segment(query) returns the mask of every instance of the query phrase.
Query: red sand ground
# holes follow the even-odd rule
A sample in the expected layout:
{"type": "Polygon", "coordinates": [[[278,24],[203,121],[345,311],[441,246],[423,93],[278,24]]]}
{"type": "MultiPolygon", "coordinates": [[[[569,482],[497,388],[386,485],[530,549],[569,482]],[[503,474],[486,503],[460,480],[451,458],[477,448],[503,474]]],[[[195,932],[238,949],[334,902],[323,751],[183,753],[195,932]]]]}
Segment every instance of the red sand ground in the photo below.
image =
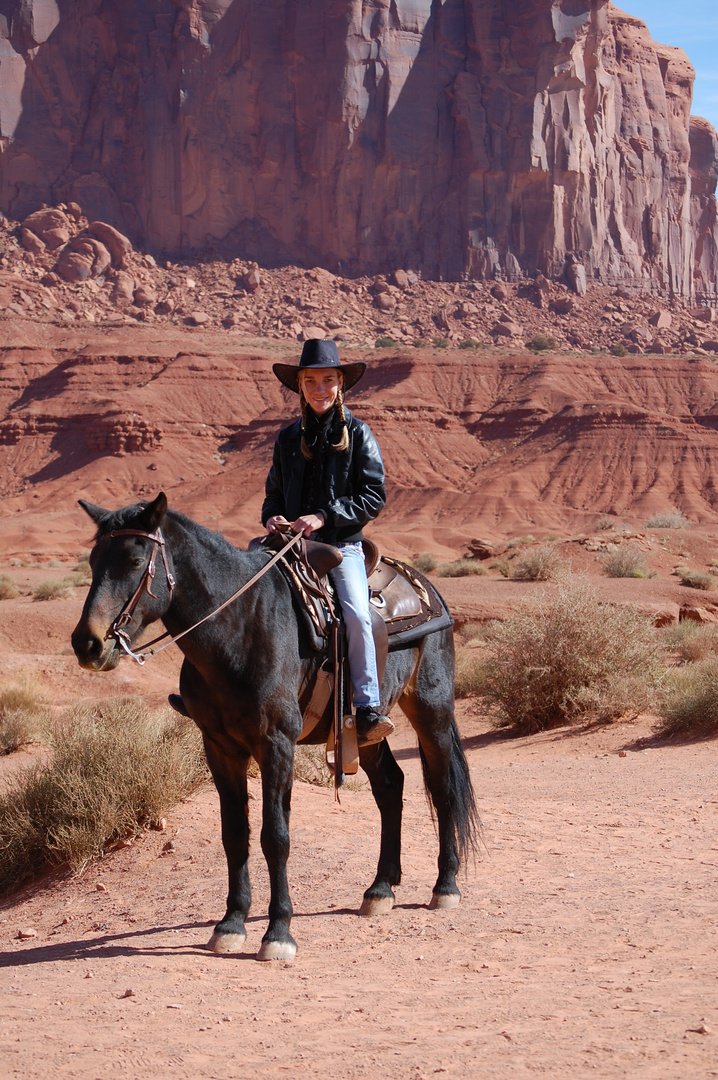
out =
{"type": "MultiPolygon", "coordinates": [[[[422,1077],[635,1077],[674,1080],[718,1076],[718,976],[714,895],[718,857],[713,746],[642,746],[647,724],[513,740],[494,733],[463,707],[461,721],[484,824],[485,850],[476,868],[463,876],[464,904],[454,912],[428,912],[437,846],[424,799],[413,737],[402,724],[395,745],[406,775],[404,875],[393,914],[363,921],[355,912],[372,873],[378,841],[376,808],[368,790],[346,792],[337,807],[329,790],[295,786],[290,869],[299,952],[294,966],[258,964],[253,958],[265,925],[267,881],[261,853],[252,854],[254,904],[245,956],[211,957],[203,947],[222,908],[226,873],[218,835],[216,797],[210,787],[171,813],[166,834],[151,833],[88,870],[81,878],[40,889],[1,910],[0,1068],[4,1076],[93,1080],[98,1078],[335,1076],[413,1080],[422,1077]],[[37,930],[37,937],[20,942],[16,935],[24,926],[37,930]],[[176,849],[162,854],[168,837],[176,849]]],[[[259,823],[259,783],[254,781],[251,814],[255,837],[259,823]]]]}

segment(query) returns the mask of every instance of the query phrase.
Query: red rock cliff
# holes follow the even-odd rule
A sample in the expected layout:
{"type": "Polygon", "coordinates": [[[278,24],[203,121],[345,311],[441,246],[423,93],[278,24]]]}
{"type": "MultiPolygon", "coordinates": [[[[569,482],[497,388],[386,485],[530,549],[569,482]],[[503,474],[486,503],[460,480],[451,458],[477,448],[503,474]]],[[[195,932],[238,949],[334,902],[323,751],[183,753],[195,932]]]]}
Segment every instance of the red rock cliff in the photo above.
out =
{"type": "Polygon", "coordinates": [[[350,272],[409,266],[431,277],[562,274],[569,254],[578,257],[591,277],[715,302],[718,270],[715,190],[718,156],[715,131],[704,121],[689,118],[693,70],[683,51],[653,42],[644,23],[600,0],[226,0],[7,0],[0,8],[0,205],[15,218],[57,199],[79,201],[90,217],[110,221],[156,251],[178,253],[215,248],[272,262],[320,263],[350,272]]]}

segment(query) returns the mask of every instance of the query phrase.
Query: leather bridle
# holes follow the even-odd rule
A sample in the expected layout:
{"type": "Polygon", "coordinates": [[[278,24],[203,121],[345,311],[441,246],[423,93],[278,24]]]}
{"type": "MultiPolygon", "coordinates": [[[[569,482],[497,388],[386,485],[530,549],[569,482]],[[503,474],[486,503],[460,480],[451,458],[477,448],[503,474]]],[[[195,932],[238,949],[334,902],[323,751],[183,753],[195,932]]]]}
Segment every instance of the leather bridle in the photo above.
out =
{"type": "Polygon", "coordinates": [[[153,598],[158,597],[150,590],[155,573],[157,550],[161,552],[171,600],[176,582],[169,568],[166,552],[166,542],[159,528],[153,533],[130,529],[113,530],[98,538],[97,543],[123,536],[137,536],[151,541],[153,545],[149,560],[136,589],[113,622],[105,635],[104,641],[113,638],[122,649],[140,665],[144,665],[148,657],[156,655],[226,608],[258,580],[288,551],[303,539],[303,533],[294,534],[282,548],[250,579],[218,607],[188,628],[173,637],[166,631],[145,645],[142,652],[133,651],[130,637],[125,628],[132,618],[144,590],[153,598]],[[167,637],[171,638],[158,648],[153,648],[167,637]]]}

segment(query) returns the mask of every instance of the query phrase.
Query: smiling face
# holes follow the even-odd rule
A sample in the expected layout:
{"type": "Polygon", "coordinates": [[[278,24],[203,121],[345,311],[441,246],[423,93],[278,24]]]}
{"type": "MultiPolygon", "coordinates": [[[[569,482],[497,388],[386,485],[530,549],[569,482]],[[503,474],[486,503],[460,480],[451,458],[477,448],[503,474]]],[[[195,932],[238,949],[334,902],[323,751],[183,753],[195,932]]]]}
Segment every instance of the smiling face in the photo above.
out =
{"type": "Polygon", "coordinates": [[[305,368],[298,375],[298,381],[308,405],[314,413],[321,416],[327,413],[334,405],[343,382],[343,376],[335,369],[305,368]]]}

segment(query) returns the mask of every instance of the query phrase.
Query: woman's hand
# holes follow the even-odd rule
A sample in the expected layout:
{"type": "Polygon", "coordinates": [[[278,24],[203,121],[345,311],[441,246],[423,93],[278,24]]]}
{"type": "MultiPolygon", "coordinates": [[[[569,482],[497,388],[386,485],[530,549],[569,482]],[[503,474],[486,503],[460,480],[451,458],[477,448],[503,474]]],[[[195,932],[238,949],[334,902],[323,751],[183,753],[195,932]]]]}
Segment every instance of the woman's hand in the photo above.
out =
{"type": "Polygon", "coordinates": [[[274,533],[280,531],[283,526],[289,526],[290,523],[287,520],[283,515],[276,515],[267,520],[266,526],[267,533],[274,533]]]}
{"type": "Polygon", "coordinates": [[[292,527],[296,533],[301,532],[303,535],[308,536],[320,529],[325,525],[324,517],[320,514],[304,514],[292,523],[292,527]]]}

